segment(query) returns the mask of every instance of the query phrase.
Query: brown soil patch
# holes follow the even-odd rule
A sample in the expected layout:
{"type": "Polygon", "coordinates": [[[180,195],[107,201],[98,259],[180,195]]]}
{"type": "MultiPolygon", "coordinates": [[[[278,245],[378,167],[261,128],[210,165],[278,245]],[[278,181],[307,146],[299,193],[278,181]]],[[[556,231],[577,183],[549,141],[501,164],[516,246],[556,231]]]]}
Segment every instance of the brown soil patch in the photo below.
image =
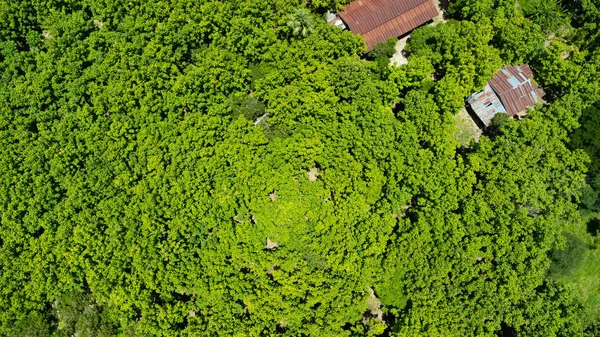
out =
{"type": "Polygon", "coordinates": [[[320,174],[317,168],[315,167],[313,168],[312,168],[307,172],[309,180],[313,182],[317,180],[317,178],[320,174]]]}
{"type": "Polygon", "coordinates": [[[381,302],[377,297],[374,292],[373,288],[369,288],[370,296],[367,300],[367,306],[371,314],[375,316],[379,321],[383,321],[383,312],[381,309],[381,302]]]}
{"type": "Polygon", "coordinates": [[[269,250],[279,247],[278,246],[277,242],[271,241],[268,237],[266,240],[266,249],[270,249],[269,250]]]}

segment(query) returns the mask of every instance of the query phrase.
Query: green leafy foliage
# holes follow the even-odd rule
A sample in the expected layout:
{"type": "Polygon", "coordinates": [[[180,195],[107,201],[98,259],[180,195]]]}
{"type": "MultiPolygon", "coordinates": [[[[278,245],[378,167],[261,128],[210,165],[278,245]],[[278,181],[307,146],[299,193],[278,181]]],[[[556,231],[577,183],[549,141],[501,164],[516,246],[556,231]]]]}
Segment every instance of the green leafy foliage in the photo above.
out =
{"type": "Polygon", "coordinates": [[[313,31],[313,23],[312,18],[308,10],[304,9],[298,9],[294,14],[290,16],[287,23],[288,27],[292,29],[293,36],[305,37],[313,31]]]}
{"type": "MultiPolygon", "coordinates": [[[[408,65],[387,66],[396,40],[391,40],[365,56],[362,38],[327,24],[312,10],[338,7],[347,1],[120,1],[0,1],[0,336],[391,336],[594,335],[599,325],[593,309],[597,300],[579,280],[596,280],[597,242],[572,229],[582,225],[581,202],[592,211],[597,207],[597,117],[599,57],[592,44],[569,44],[578,39],[551,42],[545,50],[546,30],[508,1],[456,1],[450,9],[457,21],[419,28],[410,37],[408,65]],[[466,149],[455,140],[454,116],[468,95],[480,89],[505,62],[530,62],[550,99],[521,121],[497,117],[486,135],[466,149]]],[[[565,11],[565,17],[595,17],[589,0],[581,5],[589,12],[565,11]]],[[[589,26],[576,28],[585,36],[594,35],[589,26]]]]}
{"type": "Polygon", "coordinates": [[[560,1],[556,0],[519,0],[523,12],[526,16],[531,18],[535,23],[539,25],[544,29],[554,31],[562,25],[564,25],[568,23],[566,14],[562,10],[560,1]]]}
{"type": "Polygon", "coordinates": [[[398,40],[397,38],[390,38],[387,42],[381,43],[374,47],[367,55],[370,59],[374,60],[382,71],[387,68],[387,66],[389,63],[389,59],[396,53],[395,46],[398,40]]]}
{"type": "MultiPolygon", "coordinates": [[[[467,21],[451,21],[446,24],[426,27],[417,31],[412,35],[411,41],[406,50],[416,57],[426,57],[430,59],[436,70],[435,77],[452,81],[447,85],[456,85],[461,92],[454,95],[461,100],[474,91],[480,90],[491,77],[502,65],[498,50],[489,45],[493,37],[493,27],[487,23],[475,23],[467,21]]],[[[449,91],[453,89],[444,89],[449,91]]]]}

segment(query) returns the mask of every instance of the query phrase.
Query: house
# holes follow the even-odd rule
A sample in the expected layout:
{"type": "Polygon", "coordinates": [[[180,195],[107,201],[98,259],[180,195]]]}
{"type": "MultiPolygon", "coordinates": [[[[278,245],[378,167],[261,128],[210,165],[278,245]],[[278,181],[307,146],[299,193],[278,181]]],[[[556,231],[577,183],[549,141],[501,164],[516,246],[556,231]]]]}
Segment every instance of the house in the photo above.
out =
{"type": "Polygon", "coordinates": [[[339,16],[333,13],[329,12],[328,12],[326,17],[329,24],[337,26],[342,28],[342,30],[345,30],[347,28],[346,26],[339,16]]]}
{"type": "Polygon", "coordinates": [[[506,113],[512,117],[520,114],[537,103],[545,94],[543,90],[532,82],[533,73],[527,64],[516,66],[508,66],[501,69],[486,85],[483,91],[474,94],[467,98],[468,103],[477,117],[479,121],[488,126],[495,115],[499,113],[506,113]]]}
{"type": "Polygon", "coordinates": [[[339,17],[343,22],[353,33],[362,35],[370,52],[377,44],[384,42],[393,37],[399,37],[430,21],[438,15],[437,7],[433,4],[432,0],[355,0],[345,6],[343,10],[339,13],[339,17]]]}

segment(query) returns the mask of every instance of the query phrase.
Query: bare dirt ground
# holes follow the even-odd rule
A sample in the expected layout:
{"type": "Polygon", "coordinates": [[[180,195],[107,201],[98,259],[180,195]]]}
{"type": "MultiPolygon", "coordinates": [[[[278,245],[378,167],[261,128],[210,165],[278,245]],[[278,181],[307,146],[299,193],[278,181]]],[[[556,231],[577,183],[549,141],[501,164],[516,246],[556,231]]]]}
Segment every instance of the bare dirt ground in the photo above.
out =
{"type": "Polygon", "coordinates": [[[436,7],[438,11],[438,16],[433,19],[433,24],[436,24],[440,22],[446,22],[448,21],[444,19],[444,12],[441,5],[440,4],[440,0],[433,0],[433,2],[436,7]]]}
{"type": "Polygon", "coordinates": [[[469,146],[472,138],[476,143],[481,136],[482,132],[477,125],[473,120],[465,108],[463,108],[454,116],[455,122],[455,136],[458,142],[463,146],[469,146]]]}
{"type": "Polygon", "coordinates": [[[270,250],[278,247],[278,243],[270,240],[268,237],[266,240],[266,244],[265,248],[270,250]]]}
{"type": "Polygon", "coordinates": [[[408,61],[403,51],[409,38],[410,38],[410,35],[408,35],[398,41],[395,47],[396,52],[395,53],[390,60],[390,64],[399,66],[401,65],[408,64],[408,61]]]}
{"type": "Polygon", "coordinates": [[[312,168],[307,172],[309,180],[313,182],[317,180],[318,175],[320,175],[319,171],[318,173],[318,168],[314,167],[316,168],[312,168]]]}

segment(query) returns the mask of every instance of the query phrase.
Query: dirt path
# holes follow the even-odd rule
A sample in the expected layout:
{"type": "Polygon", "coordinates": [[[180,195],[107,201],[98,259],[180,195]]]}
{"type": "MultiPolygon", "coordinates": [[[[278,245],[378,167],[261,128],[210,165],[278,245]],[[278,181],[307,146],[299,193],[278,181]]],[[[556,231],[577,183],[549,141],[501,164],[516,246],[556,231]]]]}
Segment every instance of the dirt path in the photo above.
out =
{"type": "Polygon", "coordinates": [[[438,16],[433,19],[433,24],[438,24],[436,23],[442,22],[444,23],[448,21],[444,19],[444,12],[440,4],[440,0],[433,0],[433,2],[436,7],[438,11],[438,16]]]}
{"type": "Polygon", "coordinates": [[[403,51],[409,38],[410,38],[410,35],[408,35],[398,41],[395,47],[396,53],[391,57],[390,62],[391,66],[392,65],[396,64],[398,66],[406,64],[408,64],[408,61],[403,51]]]}

